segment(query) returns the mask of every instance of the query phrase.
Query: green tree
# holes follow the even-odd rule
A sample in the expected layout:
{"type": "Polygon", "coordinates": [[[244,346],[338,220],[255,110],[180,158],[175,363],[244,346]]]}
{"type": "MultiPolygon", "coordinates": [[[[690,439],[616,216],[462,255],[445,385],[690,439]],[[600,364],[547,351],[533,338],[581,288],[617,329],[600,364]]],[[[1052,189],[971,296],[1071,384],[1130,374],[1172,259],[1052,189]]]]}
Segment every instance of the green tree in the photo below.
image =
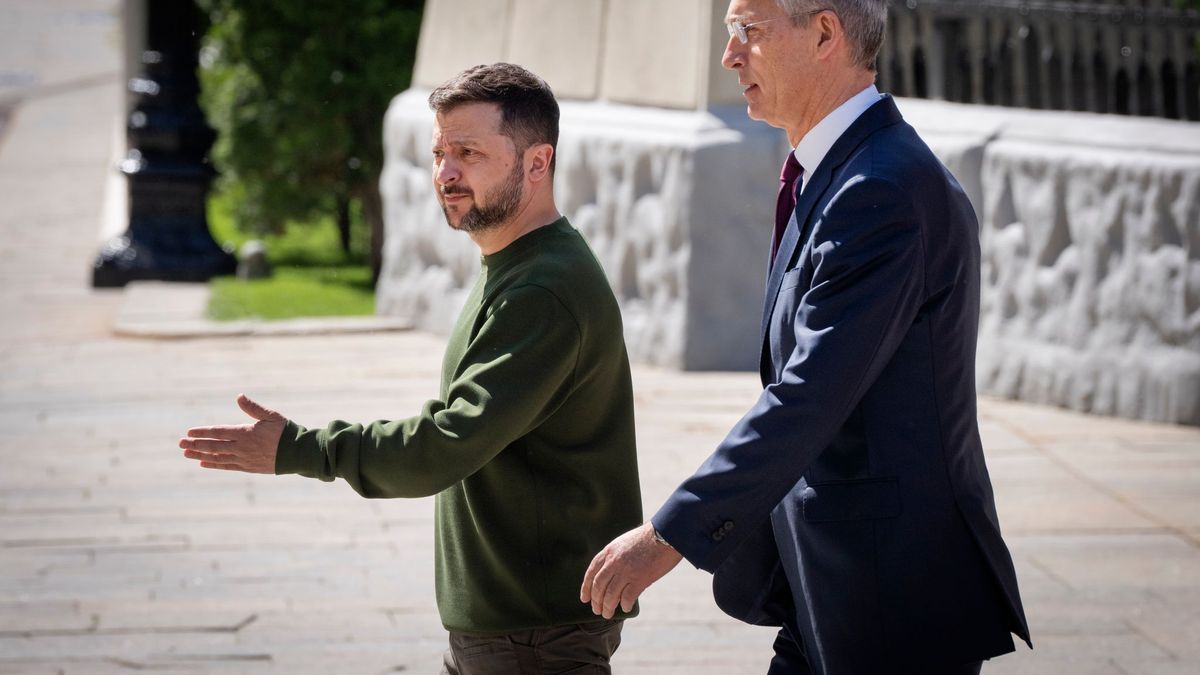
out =
{"type": "Polygon", "coordinates": [[[305,222],[330,213],[336,217],[344,250],[351,251],[351,222],[360,219],[370,227],[370,264],[376,278],[380,269],[383,231],[382,207],[378,184],[383,161],[382,122],[389,100],[410,84],[423,4],[422,0],[307,0],[301,3],[272,0],[198,0],[211,18],[201,55],[202,102],[212,125],[220,132],[212,154],[242,230],[257,233],[282,230],[287,222],[305,222]]]}

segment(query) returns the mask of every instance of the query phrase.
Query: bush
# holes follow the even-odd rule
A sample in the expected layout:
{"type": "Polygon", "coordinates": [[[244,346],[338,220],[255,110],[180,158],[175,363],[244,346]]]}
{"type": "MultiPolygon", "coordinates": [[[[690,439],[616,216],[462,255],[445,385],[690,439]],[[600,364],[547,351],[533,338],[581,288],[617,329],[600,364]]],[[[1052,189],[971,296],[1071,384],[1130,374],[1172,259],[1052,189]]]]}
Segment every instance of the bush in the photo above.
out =
{"type": "Polygon", "coordinates": [[[383,227],[378,183],[382,164],[382,120],[391,97],[409,86],[423,6],[421,0],[307,0],[301,3],[272,0],[198,0],[211,19],[201,52],[202,105],[219,135],[213,150],[213,162],[221,173],[217,188],[230,197],[238,229],[256,236],[280,232],[290,223],[310,223],[329,215],[337,221],[342,249],[352,251],[352,222],[358,214],[370,235],[369,257],[374,279],[380,268],[383,227]]]}

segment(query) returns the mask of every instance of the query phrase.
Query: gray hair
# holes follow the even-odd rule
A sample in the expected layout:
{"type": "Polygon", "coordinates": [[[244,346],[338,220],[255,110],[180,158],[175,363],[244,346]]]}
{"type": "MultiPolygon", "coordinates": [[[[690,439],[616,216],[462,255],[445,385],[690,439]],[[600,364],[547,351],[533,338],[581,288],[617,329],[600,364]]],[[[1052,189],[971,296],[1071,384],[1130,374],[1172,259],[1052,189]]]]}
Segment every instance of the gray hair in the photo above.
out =
{"type": "Polygon", "coordinates": [[[888,10],[888,0],[776,0],[778,6],[788,14],[795,16],[794,23],[801,26],[806,25],[811,17],[802,13],[822,9],[832,10],[838,16],[844,29],[851,48],[851,58],[854,63],[869,70],[875,70],[875,62],[883,41],[888,10]]]}

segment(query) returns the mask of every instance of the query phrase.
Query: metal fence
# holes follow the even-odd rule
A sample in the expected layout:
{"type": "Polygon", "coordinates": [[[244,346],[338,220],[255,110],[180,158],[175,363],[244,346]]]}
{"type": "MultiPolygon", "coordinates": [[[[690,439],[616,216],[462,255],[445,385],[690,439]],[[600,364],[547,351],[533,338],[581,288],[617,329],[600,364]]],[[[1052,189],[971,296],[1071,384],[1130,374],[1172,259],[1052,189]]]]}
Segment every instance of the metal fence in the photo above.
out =
{"type": "Polygon", "coordinates": [[[1173,0],[1148,0],[1113,3],[1000,0],[894,0],[891,5],[888,34],[878,62],[880,87],[897,95],[1039,109],[1086,111],[1192,120],[1200,120],[1200,64],[1198,60],[1199,10],[1186,8],[1173,0]]]}

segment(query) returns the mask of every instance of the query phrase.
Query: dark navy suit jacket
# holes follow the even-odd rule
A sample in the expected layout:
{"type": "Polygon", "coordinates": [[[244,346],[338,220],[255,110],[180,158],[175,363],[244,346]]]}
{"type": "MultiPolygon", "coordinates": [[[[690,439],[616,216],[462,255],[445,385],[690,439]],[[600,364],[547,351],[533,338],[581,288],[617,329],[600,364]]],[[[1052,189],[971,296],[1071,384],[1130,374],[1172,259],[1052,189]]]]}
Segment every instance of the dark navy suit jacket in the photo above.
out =
{"type": "Polygon", "coordinates": [[[724,611],[751,624],[787,625],[799,637],[814,674],[861,675],[974,661],[1012,651],[1012,632],[1030,641],[1012,561],[1001,535],[977,426],[974,370],[980,287],[978,223],[962,189],[885,96],[860,116],[830,150],[801,193],[768,278],[763,312],[761,374],[764,388],[758,400],[696,473],[678,488],[652,520],[657,530],[694,565],[714,573],[714,596],[724,611]]]}

